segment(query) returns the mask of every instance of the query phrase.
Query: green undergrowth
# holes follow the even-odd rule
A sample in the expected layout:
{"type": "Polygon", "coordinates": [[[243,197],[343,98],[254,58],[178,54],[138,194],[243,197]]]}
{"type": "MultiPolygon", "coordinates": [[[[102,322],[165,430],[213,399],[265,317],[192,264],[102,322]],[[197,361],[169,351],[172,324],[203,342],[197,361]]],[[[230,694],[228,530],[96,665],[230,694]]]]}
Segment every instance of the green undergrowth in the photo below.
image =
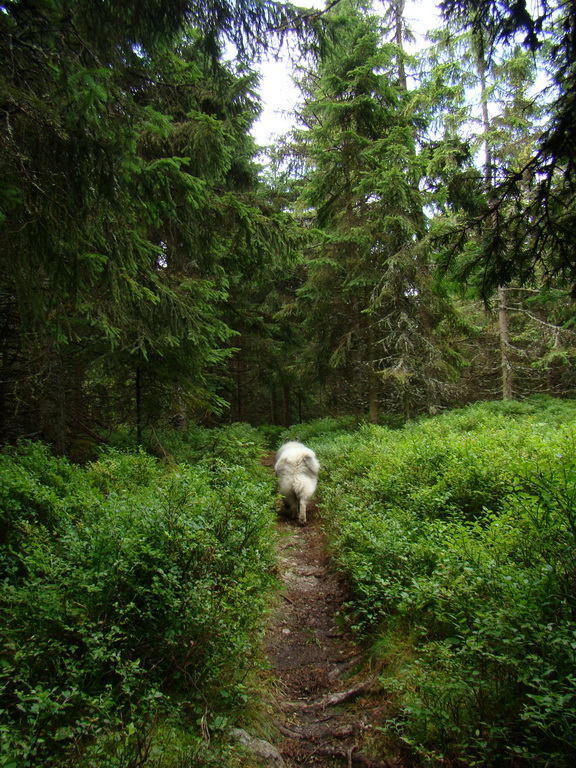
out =
{"type": "Polygon", "coordinates": [[[51,456],[45,445],[25,442],[0,453],[0,765],[6,768],[37,766],[165,766],[244,766],[250,764],[240,748],[226,743],[231,725],[240,725],[251,705],[253,683],[261,663],[259,653],[261,633],[275,583],[273,575],[274,494],[271,476],[259,466],[263,446],[258,432],[241,424],[171,443],[169,461],[160,461],[143,452],[108,449],[84,468],[51,456]]]}
{"type": "Polygon", "coordinates": [[[308,445],[336,437],[336,436],[349,434],[356,431],[358,427],[358,419],[352,416],[344,416],[342,417],[332,417],[319,419],[295,425],[280,432],[278,441],[278,445],[287,440],[299,440],[308,445]]]}
{"type": "Polygon", "coordinates": [[[311,442],[323,464],[320,489],[323,517],[333,554],[352,585],[353,598],[349,607],[356,631],[373,643],[373,652],[382,667],[382,686],[393,703],[392,715],[379,725],[384,743],[401,743],[419,757],[423,765],[534,766],[572,767],[576,758],[576,454],[576,402],[537,398],[520,403],[490,403],[475,405],[393,430],[366,425],[354,433],[323,437],[311,442]]]}
{"type": "MultiPolygon", "coordinates": [[[[143,437],[143,442],[147,453],[169,461],[195,464],[213,459],[219,459],[227,463],[255,466],[259,463],[262,453],[267,447],[266,433],[261,428],[256,428],[244,423],[233,423],[220,427],[210,428],[199,426],[192,426],[185,430],[158,430],[146,431],[143,437]]],[[[120,450],[135,452],[134,437],[132,433],[118,432],[111,437],[111,445],[120,450]]],[[[282,431],[282,427],[269,428],[282,431]]]]}

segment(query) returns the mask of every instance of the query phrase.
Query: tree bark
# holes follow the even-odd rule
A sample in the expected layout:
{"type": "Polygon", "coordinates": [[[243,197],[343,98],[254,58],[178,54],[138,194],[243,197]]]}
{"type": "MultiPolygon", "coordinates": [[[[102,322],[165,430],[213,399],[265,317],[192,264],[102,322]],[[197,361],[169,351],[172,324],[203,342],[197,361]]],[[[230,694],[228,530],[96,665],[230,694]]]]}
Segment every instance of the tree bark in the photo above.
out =
{"type": "Polygon", "coordinates": [[[242,375],[242,368],[241,363],[238,358],[236,361],[236,412],[238,421],[242,421],[243,417],[243,398],[242,375]]]}
{"type": "Polygon", "coordinates": [[[141,369],[138,365],[136,369],[135,378],[135,395],[136,417],[136,424],[137,444],[138,446],[142,445],[143,430],[142,417],[142,378],[141,369]]]}
{"type": "Polygon", "coordinates": [[[501,284],[498,288],[498,323],[500,343],[502,378],[502,398],[504,401],[513,399],[512,376],[512,369],[509,356],[510,345],[509,338],[508,315],[506,297],[506,289],[501,284]]]}
{"type": "MultiPolygon", "coordinates": [[[[486,72],[486,62],[482,40],[478,40],[477,59],[477,65],[480,79],[482,112],[484,135],[485,161],[484,172],[485,185],[490,202],[493,208],[493,195],[494,175],[492,150],[489,139],[491,124],[488,105],[488,90],[486,72]]],[[[508,314],[506,298],[506,285],[499,285],[497,293],[498,297],[498,326],[500,342],[500,348],[502,379],[502,400],[513,400],[512,381],[512,370],[509,353],[510,348],[509,339],[508,314]]],[[[492,226],[497,228],[497,214],[494,212],[492,226]]]]}
{"type": "Polygon", "coordinates": [[[407,80],[403,55],[404,53],[402,28],[403,16],[405,4],[405,0],[396,0],[394,8],[395,28],[395,40],[398,51],[397,55],[398,73],[398,79],[399,85],[402,90],[407,91],[407,80]]]}
{"type": "Polygon", "coordinates": [[[368,372],[368,418],[370,423],[378,424],[378,408],[377,385],[377,376],[374,368],[373,339],[373,329],[370,323],[367,332],[367,350],[368,372]]]}
{"type": "Polygon", "coordinates": [[[271,421],[274,426],[278,425],[278,418],[277,397],[276,386],[272,382],[270,389],[270,399],[271,421]]]}
{"type": "Polygon", "coordinates": [[[288,427],[291,423],[291,398],[290,385],[287,383],[283,383],[283,414],[284,426],[288,427]]]}
{"type": "Polygon", "coordinates": [[[51,444],[54,453],[58,455],[66,455],[68,447],[68,416],[69,406],[67,395],[68,372],[66,366],[64,355],[53,338],[48,338],[41,343],[39,348],[41,386],[39,396],[39,425],[41,438],[51,444]]]}

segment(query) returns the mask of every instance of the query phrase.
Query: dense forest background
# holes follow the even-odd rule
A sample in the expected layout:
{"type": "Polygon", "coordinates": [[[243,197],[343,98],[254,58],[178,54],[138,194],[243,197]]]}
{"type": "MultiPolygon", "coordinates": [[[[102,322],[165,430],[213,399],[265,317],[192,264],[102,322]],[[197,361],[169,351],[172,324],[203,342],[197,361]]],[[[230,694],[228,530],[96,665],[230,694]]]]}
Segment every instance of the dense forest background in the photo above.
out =
{"type": "Polygon", "coordinates": [[[0,439],[31,437],[48,441],[56,452],[81,457],[118,429],[148,446],[160,429],[234,421],[286,424],[319,416],[351,414],[373,421],[395,421],[480,399],[520,398],[532,393],[571,394],[574,386],[574,201],[572,152],[574,68],[573,7],[559,2],[539,2],[531,16],[523,4],[453,1],[442,3],[443,23],[417,55],[406,52],[411,36],[401,1],[377,4],[342,0],[319,12],[271,3],[103,2],[14,2],[0,6],[2,104],[0,210],[0,439]],[[263,156],[249,133],[260,111],[256,64],[263,51],[279,48],[294,55],[301,98],[294,130],[263,156]]]}
{"type": "Polygon", "coordinates": [[[321,11],[261,0],[2,0],[0,4],[0,762],[1,768],[195,768],[256,766],[257,759],[229,737],[238,725],[272,740],[278,736],[262,644],[270,609],[279,591],[276,483],[261,459],[285,438],[299,437],[316,450],[322,464],[317,513],[332,561],[351,594],[338,616],[344,631],[364,644],[363,665],[370,670],[376,727],[362,730],[366,753],[416,766],[574,766],[576,753],[576,576],[575,243],[576,5],[559,0],[443,0],[442,24],[415,55],[403,0],[377,3],[333,0],[321,11]],[[291,57],[300,93],[293,130],[269,149],[256,146],[251,131],[259,112],[258,57],[276,51],[291,57]]]}

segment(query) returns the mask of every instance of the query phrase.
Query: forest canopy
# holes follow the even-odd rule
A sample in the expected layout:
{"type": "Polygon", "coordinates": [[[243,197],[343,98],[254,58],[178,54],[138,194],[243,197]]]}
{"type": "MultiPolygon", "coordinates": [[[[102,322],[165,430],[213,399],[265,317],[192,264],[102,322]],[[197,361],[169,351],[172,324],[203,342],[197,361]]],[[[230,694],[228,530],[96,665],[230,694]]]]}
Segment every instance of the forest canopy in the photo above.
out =
{"type": "Polygon", "coordinates": [[[3,441],[32,436],[48,441],[57,452],[80,456],[121,429],[139,444],[149,444],[162,429],[234,421],[283,424],[317,416],[350,414],[374,420],[401,419],[477,399],[514,398],[537,392],[566,396],[574,386],[573,289],[574,192],[571,147],[574,54],[571,8],[544,2],[530,15],[522,3],[443,2],[443,22],[419,52],[408,47],[412,36],[406,3],[331,2],[321,11],[270,2],[4,2],[0,8],[1,105],[0,164],[0,434],[3,441]],[[284,44],[297,53],[296,80],[301,93],[293,130],[272,148],[257,148],[250,131],[261,110],[256,64],[264,49],[284,44]]]}

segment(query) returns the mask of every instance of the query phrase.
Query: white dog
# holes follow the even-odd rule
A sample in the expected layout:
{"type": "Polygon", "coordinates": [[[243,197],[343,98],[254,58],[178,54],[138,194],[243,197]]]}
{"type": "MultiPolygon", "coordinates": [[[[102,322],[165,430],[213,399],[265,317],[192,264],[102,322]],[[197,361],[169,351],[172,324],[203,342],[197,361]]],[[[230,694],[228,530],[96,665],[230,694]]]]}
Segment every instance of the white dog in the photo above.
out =
{"type": "Polygon", "coordinates": [[[307,503],[312,497],[316,489],[320,465],[314,451],[297,441],[291,441],[283,444],[277,452],[275,462],[275,474],[278,479],[280,491],[293,514],[303,526],[306,522],[306,515],[307,503]]]}

